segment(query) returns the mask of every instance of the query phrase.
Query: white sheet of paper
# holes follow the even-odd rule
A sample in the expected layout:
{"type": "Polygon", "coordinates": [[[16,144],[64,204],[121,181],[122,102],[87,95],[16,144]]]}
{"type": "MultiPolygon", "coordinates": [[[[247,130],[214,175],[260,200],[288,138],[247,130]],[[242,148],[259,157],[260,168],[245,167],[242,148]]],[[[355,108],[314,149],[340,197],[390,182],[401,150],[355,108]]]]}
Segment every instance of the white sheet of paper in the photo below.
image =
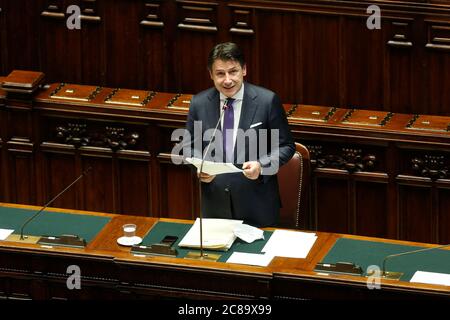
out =
{"type": "Polygon", "coordinates": [[[263,230],[257,228],[246,224],[238,224],[233,231],[236,236],[244,241],[248,243],[251,243],[259,239],[264,239],[264,235],[263,230]]]}
{"type": "Polygon", "coordinates": [[[308,233],[296,231],[284,230],[276,230],[266,244],[262,250],[262,252],[275,256],[285,257],[292,258],[306,258],[310,250],[314,244],[317,238],[316,233],[308,233]]]}
{"type": "MultiPolygon", "coordinates": [[[[237,225],[242,223],[242,220],[222,219],[204,218],[202,223],[203,237],[203,248],[223,250],[228,250],[236,239],[233,230],[237,225]]],[[[179,243],[180,247],[200,248],[200,221],[198,217],[194,224],[179,243]]]]}
{"type": "Polygon", "coordinates": [[[4,240],[13,232],[15,231],[12,229],[0,229],[0,240],[4,240]]]}
{"type": "MultiPolygon", "coordinates": [[[[203,165],[202,172],[206,173],[210,175],[217,175],[227,173],[237,173],[242,172],[244,171],[236,167],[231,163],[216,162],[208,161],[204,161],[203,165]]],[[[200,168],[202,160],[198,158],[189,158],[189,157],[185,159],[185,160],[196,167],[199,172],[200,168]]]]}
{"type": "Polygon", "coordinates": [[[431,272],[420,271],[416,271],[414,275],[411,279],[410,282],[424,283],[429,284],[434,284],[441,285],[450,286],[450,274],[439,273],[431,272]]]}
{"type": "Polygon", "coordinates": [[[274,256],[267,254],[243,253],[244,252],[234,252],[229,258],[226,263],[232,263],[250,265],[261,266],[265,266],[269,265],[274,256]]]}

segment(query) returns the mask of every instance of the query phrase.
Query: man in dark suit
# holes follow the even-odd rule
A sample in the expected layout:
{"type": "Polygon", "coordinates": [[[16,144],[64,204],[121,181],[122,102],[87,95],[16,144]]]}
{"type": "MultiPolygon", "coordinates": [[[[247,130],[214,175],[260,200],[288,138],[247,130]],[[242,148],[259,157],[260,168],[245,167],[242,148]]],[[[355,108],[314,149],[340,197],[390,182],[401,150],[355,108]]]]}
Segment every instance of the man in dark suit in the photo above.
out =
{"type": "Polygon", "coordinates": [[[187,128],[191,136],[195,155],[200,159],[208,144],[209,139],[204,137],[205,132],[211,133],[220,119],[219,133],[214,140],[215,147],[210,149],[214,151],[208,154],[207,159],[213,157],[217,160],[231,162],[238,166],[242,165],[243,173],[230,173],[213,176],[203,173],[200,177],[202,184],[202,208],[204,217],[238,219],[255,226],[275,226],[278,221],[280,205],[281,206],[276,173],[279,167],[288,161],[295,153],[295,146],[281,102],[276,93],[243,81],[247,71],[243,54],[234,43],[223,43],[215,46],[208,56],[208,68],[214,87],[199,93],[192,98],[188,117],[187,128]],[[198,127],[201,127],[201,138],[199,134],[198,127]],[[203,140],[198,144],[193,141],[203,140]]]}

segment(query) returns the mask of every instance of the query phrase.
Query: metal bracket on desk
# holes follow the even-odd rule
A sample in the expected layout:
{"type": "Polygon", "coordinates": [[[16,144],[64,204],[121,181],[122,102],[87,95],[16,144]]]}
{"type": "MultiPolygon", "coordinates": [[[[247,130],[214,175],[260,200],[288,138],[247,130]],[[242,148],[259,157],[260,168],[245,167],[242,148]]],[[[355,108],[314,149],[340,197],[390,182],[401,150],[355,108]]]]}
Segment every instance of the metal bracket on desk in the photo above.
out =
{"type": "Polygon", "coordinates": [[[177,250],[172,248],[170,245],[162,243],[157,243],[159,244],[154,244],[150,246],[141,245],[133,246],[131,250],[132,255],[133,254],[144,255],[150,255],[169,256],[176,257],[177,255],[177,250]]]}
{"type": "Polygon", "coordinates": [[[361,267],[353,263],[345,262],[337,262],[336,264],[320,263],[318,263],[315,267],[314,271],[319,272],[335,273],[361,276],[363,275],[363,271],[361,267]]]}

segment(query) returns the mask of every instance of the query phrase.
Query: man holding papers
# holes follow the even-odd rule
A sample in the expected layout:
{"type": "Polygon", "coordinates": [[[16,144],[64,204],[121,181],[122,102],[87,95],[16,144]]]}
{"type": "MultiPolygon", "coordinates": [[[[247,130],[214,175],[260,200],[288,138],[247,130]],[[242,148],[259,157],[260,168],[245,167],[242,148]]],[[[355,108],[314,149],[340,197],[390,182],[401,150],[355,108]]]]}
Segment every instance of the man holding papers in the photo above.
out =
{"type": "MultiPolygon", "coordinates": [[[[208,56],[208,68],[210,76],[214,83],[214,87],[199,93],[192,98],[187,124],[188,141],[183,140],[183,144],[189,143],[188,153],[184,148],[184,156],[201,159],[210,140],[215,126],[219,126],[205,159],[209,161],[232,164],[243,170],[214,175],[203,173],[200,178],[202,182],[202,208],[204,217],[234,219],[242,220],[246,223],[259,227],[276,225],[278,221],[279,209],[281,205],[276,174],[279,167],[288,161],[293,155],[295,151],[294,141],[290,131],[284,109],[277,95],[268,90],[243,81],[247,71],[242,51],[233,43],[223,43],[215,46],[208,56]]],[[[222,170],[225,166],[219,165],[222,170]]]]}

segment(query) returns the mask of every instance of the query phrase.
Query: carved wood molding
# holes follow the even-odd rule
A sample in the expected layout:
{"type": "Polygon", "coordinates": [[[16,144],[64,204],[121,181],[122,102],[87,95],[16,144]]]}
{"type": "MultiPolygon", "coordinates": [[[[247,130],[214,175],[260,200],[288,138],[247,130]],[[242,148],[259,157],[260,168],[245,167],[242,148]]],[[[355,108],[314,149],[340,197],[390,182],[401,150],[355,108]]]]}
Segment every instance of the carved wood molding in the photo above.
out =
{"type": "Polygon", "coordinates": [[[424,155],[415,157],[411,159],[411,166],[413,173],[417,176],[430,178],[433,180],[441,179],[445,179],[449,177],[449,171],[448,166],[446,162],[446,157],[443,155],[430,155],[426,154],[424,155]]]}
{"type": "Polygon", "coordinates": [[[84,21],[95,22],[99,22],[101,21],[101,17],[97,15],[98,10],[97,9],[97,1],[95,0],[81,0],[81,12],[80,19],[84,21]]]}
{"type": "Polygon", "coordinates": [[[232,33],[242,35],[254,35],[254,31],[252,27],[252,18],[251,11],[247,10],[237,9],[232,10],[232,14],[233,26],[229,29],[230,33],[232,33]]]}
{"type": "Polygon", "coordinates": [[[339,153],[331,153],[324,152],[323,146],[319,145],[306,145],[311,155],[311,163],[314,168],[331,168],[345,170],[350,173],[368,171],[366,172],[374,171],[377,160],[375,155],[366,152],[359,148],[347,147],[342,147],[339,153]]]}
{"type": "Polygon", "coordinates": [[[156,28],[160,29],[164,27],[164,23],[161,19],[161,6],[160,1],[152,1],[150,0],[145,2],[145,8],[146,12],[145,17],[141,22],[140,20],[140,25],[151,28],[156,28]]]}
{"type": "Polygon", "coordinates": [[[83,123],[72,123],[74,122],[63,125],[57,126],[55,130],[56,132],[56,139],[61,143],[74,145],[77,148],[89,146],[92,147],[98,147],[109,148],[114,151],[132,149],[136,146],[140,138],[139,133],[133,131],[131,132],[127,131],[124,127],[106,126],[102,128],[89,130],[87,124],[83,123]]]}
{"type": "Polygon", "coordinates": [[[445,51],[450,52],[450,24],[446,23],[430,21],[426,21],[428,25],[427,28],[427,44],[424,46],[429,49],[445,51]]]}
{"type": "Polygon", "coordinates": [[[41,11],[41,16],[53,19],[63,19],[65,18],[65,14],[63,8],[63,0],[48,0],[47,3],[46,9],[42,12],[41,11]]]}
{"type": "Polygon", "coordinates": [[[217,3],[189,3],[181,4],[181,8],[178,9],[182,21],[178,24],[178,28],[181,29],[193,31],[208,32],[217,32],[217,3]]]}
{"type": "Polygon", "coordinates": [[[390,37],[390,39],[387,43],[389,46],[397,48],[411,48],[413,45],[411,38],[412,31],[411,30],[411,23],[409,22],[402,22],[394,21],[391,26],[392,30],[390,37]]]}

